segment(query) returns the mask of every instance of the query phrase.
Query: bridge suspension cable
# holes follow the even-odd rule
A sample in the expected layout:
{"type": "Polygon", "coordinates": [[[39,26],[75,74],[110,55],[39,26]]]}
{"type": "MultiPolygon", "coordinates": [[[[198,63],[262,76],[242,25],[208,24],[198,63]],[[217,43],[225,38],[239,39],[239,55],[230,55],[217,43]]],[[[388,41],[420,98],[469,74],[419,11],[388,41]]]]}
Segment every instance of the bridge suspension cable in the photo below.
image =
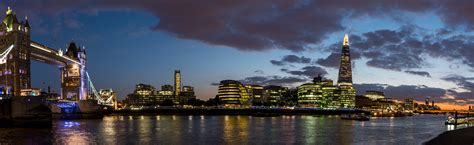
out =
{"type": "Polygon", "coordinates": [[[103,98],[103,94],[102,96],[99,92],[98,93],[94,85],[93,84],[91,79],[87,71],[86,70],[86,75],[88,84],[90,92],[89,91],[90,95],[91,95],[97,100],[99,104],[104,105],[113,106],[113,98],[112,94],[111,96],[107,96],[107,98],[105,99],[103,98]]]}
{"type": "Polygon", "coordinates": [[[12,45],[5,50],[5,51],[0,54],[0,64],[2,64],[6,63],[8,54],[9,54],[14,47],[14,45],[12,45]]]}

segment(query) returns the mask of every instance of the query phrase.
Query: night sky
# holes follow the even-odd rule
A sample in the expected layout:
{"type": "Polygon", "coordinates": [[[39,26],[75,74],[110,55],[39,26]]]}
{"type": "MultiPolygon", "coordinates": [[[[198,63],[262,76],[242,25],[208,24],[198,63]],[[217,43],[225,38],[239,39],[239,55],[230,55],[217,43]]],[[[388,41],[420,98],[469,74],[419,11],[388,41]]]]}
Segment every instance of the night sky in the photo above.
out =
{"type": "MultiPolygon", "coordinates": [[[[118,92],[119,98],[124,98],[126,94],[131,93],[138,82],[154,85],[158,90],[162,84],[173,84],[173,74],[175,69],[181,69],[183,85],[194,85],[198,99],[207,99],[216,96],[218,81],[226,79],[232,79],[247,83],[266,85],[270,84],[294,87],[309,81],[318,74],[336,82],[343,36],[348,32],[353,62],[353,81],[359,95],[369,89],[384,91],[387,97],[402,99],[412,97],[421,102],[426,96],[434,99],[443,109],[460,108],[466,109],[469,104],[474,105],[474,12],[472,8],[474,1],[469,0],[431,1],[396,0],[392,1],[368,0],[345,1],[333,0],[322,1],[296,0],[129,0],[2,0],[0,10],[4,13],[9,5],[17,14],[21,21],[27,15],[31,26],[32,40],[52,47],[65,49],[69,42],[73,41],[85,47],[87,52],[88,70],[97,88],[111,88],[118,92]]],[[[33,61],[32,66],[32,81],[34,87],[45,89],[50,84],[57,93],[59,90],[59,68],[33,61]]]]}

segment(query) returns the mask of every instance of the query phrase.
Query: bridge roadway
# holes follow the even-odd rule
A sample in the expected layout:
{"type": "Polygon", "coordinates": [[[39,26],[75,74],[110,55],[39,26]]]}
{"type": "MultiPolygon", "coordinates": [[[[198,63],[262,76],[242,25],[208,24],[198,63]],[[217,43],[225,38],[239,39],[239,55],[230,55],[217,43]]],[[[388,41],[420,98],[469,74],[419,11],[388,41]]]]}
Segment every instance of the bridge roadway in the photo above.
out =
{"type": "Polygon", "coordinates": [[[64,53],[60,50],[59,51],[48,47],[39,43],[31,41],[30,45],[32,49],[31,50],[31,58],[38,61],[45,63],[62,67],[66,66],[67,64],[74,63],[79,65],[83,65],[81,63],[76,60],[70,58],[62,54],[64,53]]]}

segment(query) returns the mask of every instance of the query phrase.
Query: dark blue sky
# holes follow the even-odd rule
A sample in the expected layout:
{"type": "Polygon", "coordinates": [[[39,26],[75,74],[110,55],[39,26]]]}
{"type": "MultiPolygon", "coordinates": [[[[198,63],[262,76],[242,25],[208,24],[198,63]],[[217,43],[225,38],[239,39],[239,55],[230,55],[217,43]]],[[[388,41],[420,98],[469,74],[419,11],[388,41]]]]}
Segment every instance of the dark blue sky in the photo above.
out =
{"type": "MultiPolygon", "coordinates": [[[[339,55],[344,33],[349,33],[354,67],[354,82],[359,93],[368,90],[382,90],[390,97],[399,99],[413,97],[420,101],[429,96],[446,106],[474,104],[474,87],[472,71],[474,66],[474,54],[472,50],[474,45],[474,18],[471,8],[474,2],[465,0],[438,2],[430,1],[384,1],[372,0],[350,1],[333,1],[281,0],[271,1],[239,0],[204,0],[198,1],[176,0],[138,0],[134,1],[120,0],[40,0],[30,1],[22,0],[14,1],[1,1],[0,10],[5,11],[8,5],[22,18],[27,15],[30,21],[33,40],[55,48],[65,49],[69,42],[74,41],[86,47],[88,60],[88,70],[97,88],[112,88],[118,92],[120,98],[131,92],[136,83],[147,83],[159,87],[164,84],[172,84],[173,73],[175,69],[181,69],[184,84],[196,87],[198,98],[206,99],[215,96],[218,88],[212,84],[224,79],[240,80],[245,83],[272,84],[294,87],[309,80],[318,73],[330,79],[336,80],[339,55]]],[[[35,62],[32,69],[33,85],[44,89],[48,84],[57,90],[59,86],[59,70],[55,67],[35,62]]]]}

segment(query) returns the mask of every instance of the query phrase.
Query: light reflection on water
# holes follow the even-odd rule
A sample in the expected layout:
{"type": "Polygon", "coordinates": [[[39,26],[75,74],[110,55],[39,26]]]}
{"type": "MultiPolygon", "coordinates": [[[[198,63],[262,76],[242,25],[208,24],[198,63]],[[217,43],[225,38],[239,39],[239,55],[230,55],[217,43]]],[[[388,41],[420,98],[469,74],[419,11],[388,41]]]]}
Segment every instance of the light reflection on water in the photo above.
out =
{"type": "Polygon", "coordinates": [[[167,115],[159,115],[157,116],[107,116],[100,120],[59,120],[54,122],[54,126],[50,129],[28,129],[24,128],[6,129],[0,129],[0,143],[17,144],[134,144],[169,144],[173,145],[184,144],[379,144],[383,143],[410,144],[419,144],[451,128],[443,124],[445,116],[428,115],[400,118],[376,118],[366,122],[342,120],[337,116],[291,116],[269,117],[235,116],[189,116],[167,115]]]}

